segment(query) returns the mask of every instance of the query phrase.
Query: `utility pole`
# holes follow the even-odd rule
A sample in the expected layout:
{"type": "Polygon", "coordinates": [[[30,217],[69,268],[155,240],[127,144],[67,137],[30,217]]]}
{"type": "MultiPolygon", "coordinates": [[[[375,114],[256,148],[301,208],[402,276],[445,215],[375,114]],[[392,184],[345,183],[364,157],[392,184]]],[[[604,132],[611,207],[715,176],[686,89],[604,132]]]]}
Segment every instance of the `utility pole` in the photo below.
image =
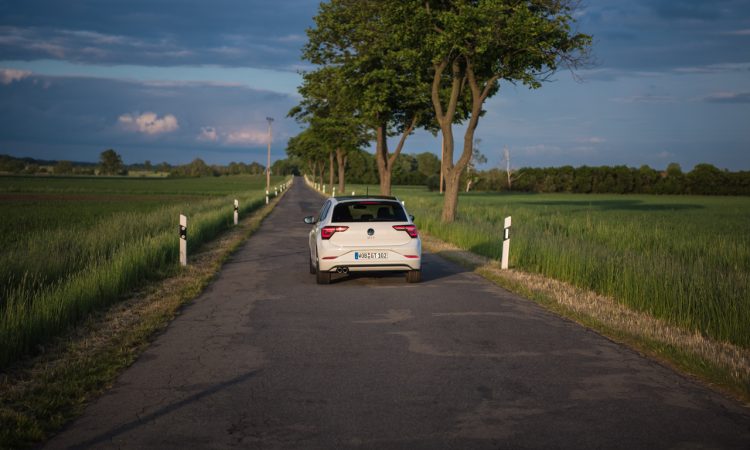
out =
{"type": "Polygon", "coordinates": [[[272,130],[272,123],[274,119],[270,117],[265,118],[268,122],[268,142],[267,163],[266,172],[267,184],[266,191],[268,195],[270,188],[270,176],[271,156],[270,158],[271,152],[272,130]]]}

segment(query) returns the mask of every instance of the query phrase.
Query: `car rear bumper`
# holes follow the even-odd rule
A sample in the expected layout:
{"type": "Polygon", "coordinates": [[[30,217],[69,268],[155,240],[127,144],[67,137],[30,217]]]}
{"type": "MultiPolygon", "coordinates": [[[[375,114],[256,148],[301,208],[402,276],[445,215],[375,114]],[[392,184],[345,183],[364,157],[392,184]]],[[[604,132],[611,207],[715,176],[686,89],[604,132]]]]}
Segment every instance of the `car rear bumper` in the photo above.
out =
{"type": "Polygon", "coordinates": [[[334,272],[339,268],[347,268],[350,272],[361,271],[398,271],[421,270],[421,242],[417,240],[409,245],[396,248],[355,250],[344,248],[328,248],[321,252],[319,262],[320,270],[334,272]],[[382,252],[387,252],[387,258],[378,260],[362,259],[357,256],[363,252],[373,253],[382,252]]]}

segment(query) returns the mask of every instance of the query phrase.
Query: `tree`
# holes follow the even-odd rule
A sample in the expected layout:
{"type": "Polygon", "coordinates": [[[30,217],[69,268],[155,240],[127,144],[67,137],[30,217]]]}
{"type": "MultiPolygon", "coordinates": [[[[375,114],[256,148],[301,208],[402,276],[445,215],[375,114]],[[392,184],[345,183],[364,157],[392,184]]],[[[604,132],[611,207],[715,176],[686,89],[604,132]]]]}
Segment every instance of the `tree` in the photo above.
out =
{"type": "Polygon", "coordinates": [[[421,46],[430,55],[432,78],[431,99],[444,141],[446,187],[442,216],[444,222],[452,222],[456,215],[460,177],[472,157],[473,140],[485,100],[499,91],[501,80],[514,84],[519,82],[533,89],[539,88],[560,67],[577,68],[583,63],[591,41],[591,36],[572,32],[576,4],[574,0],[496,0],[474,1],[420,1],[411,20],[423,30],[424,41],[421,46]],[[462,100],[467,101],[468,121],[463,141],[463,152],[454,164],[454,140],[452,127],[462,100]]]}
{"type": "Polygon", "coordinates": [[[73,173],[73,166],[71,162],[72,161],[70,161],[63,160],[58,162],[54,168],[54,173],[57,174],[69,174],[73,173]]]}
{"type": "Polygon", "coordinates": [[[710,164],[703,163],[695,166],[692,171],[686,176],[690,194],[710,195],[727,194],[729,178],[725,172],[710,164]]]}
{"type": "Polygon", "coordinates": [[[300,104],[290,110],[288,116],[293,117],[299,122],[315,128],[315,132],[328,150],[329,170],[329,185],[333,185],[335,172],[338,176],[338,192],[344,192],[346,163],[349,151],[367,144],[369,136],[357,108],[356,96],[344,76],[341,68],[328,66],[303,74],[303,83],[298,89],[303,98],[300,104]]]}
{"type": "Polygon", "coordinates": [[[311,125],[288,141],[286,152],[288,156],[298,158],[307,163],[307,173],[311,174],[314,180],[317,178],[320,184],[324,183],[323,179],[325,163],[328,158],[329,151],[324,141],[317,128],[311,125]]]}
{"type": "Polygon", "coordinates": [[[469,162],[466,167],[466,192],[468,192],[474,183],[476,183],[479,179],[476,168],[478,165],[485,164],[487,160],[486,156],[481,153],[479,149],[479,146],[481,142],[481,139],[475,139],[473,148],[472,152],[472,156],[469,162]]]}
{"type": "MultiPolygon", "coordinates": [[[[520,176],[517,170],[512,168],[511,161],[511,154],[509,148],[506,146],[503,151],[503,157],[502,162],[505,167],[504,171],[507,181],[507,188],[509,191],[513,189],[512,188],[513,181],[517,180],[520,176]]],[[[572,178],[571,183],[572,185],[572,178]]]]}
{"type": "Polygon", "coordinates": [[[417,44],[418,35],[412,32],[405,33],[403,25],[407,23],[413,4],[396,0],[333,0],[329,3],[321,3],[319,11],[315,18],[316,27],[308,30],[309,42],[305,48],[304,57],[315,64],[336,67],[346,81],[361,118],[375,132],[375,151],[381,194],[390,195],[393,167],[404,146],[407,137],[418,127],[434,127],[430,114],[428,80],[423,69],[425,65],[417,44]],[[388,136],[401,136],[393,153],[388,150],[388,136]]]}
{"type": "Polygon", "coordinates": [[[429,177],[435,175],[439,175],[440,171],[440,161],[438,157],[434,154],[430,152],[424,152],[416,155],[416,159],[418,163],[418,169],[425,177],[429,177]]]}
{"type": "Polygon", "coordinates": [[[121,156],[112,149],[104,150],[100,155],[100,174],[110,175],[125,174],[125,168],[121,156]]]}

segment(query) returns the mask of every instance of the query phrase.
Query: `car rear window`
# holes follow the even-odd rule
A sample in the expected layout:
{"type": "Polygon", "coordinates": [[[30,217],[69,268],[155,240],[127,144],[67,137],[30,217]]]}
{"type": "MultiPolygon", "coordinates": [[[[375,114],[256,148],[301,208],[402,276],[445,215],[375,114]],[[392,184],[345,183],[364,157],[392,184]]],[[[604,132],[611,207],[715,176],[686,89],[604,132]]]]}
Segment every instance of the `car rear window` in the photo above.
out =
{"type": "Polygon", "coordinates": [[[359,201],[355,202],[346,202],[336,205],[333,211],[332,222],[359,222],[382,221],[394,221],[403,222],[407,221],[406,215],[402,206],[400,203],[391,201],[359,201]]]}

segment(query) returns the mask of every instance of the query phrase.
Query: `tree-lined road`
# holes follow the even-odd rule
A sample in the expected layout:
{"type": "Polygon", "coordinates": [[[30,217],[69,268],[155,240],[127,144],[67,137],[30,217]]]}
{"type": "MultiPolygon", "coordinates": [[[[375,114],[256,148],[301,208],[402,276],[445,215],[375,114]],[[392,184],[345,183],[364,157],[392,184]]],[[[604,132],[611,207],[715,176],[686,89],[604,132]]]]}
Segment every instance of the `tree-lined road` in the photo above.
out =
{"type": "Polygon", "coordinates": [[[308,272],[307,231],[302,217],[316,213],[323,201],[298,178],[263,226],[237,251],[208,289],[187,308],[103,397],[88,407],[85,414],[47,444],[48,448],[343,448],[488,448],[749,448],[750,418],[746,409],[645,358],[578,325],[558,317],[434,255],[424,254],[422,284],[406,284],[402,274],[352,278],[321,287],[308,272]]]}

